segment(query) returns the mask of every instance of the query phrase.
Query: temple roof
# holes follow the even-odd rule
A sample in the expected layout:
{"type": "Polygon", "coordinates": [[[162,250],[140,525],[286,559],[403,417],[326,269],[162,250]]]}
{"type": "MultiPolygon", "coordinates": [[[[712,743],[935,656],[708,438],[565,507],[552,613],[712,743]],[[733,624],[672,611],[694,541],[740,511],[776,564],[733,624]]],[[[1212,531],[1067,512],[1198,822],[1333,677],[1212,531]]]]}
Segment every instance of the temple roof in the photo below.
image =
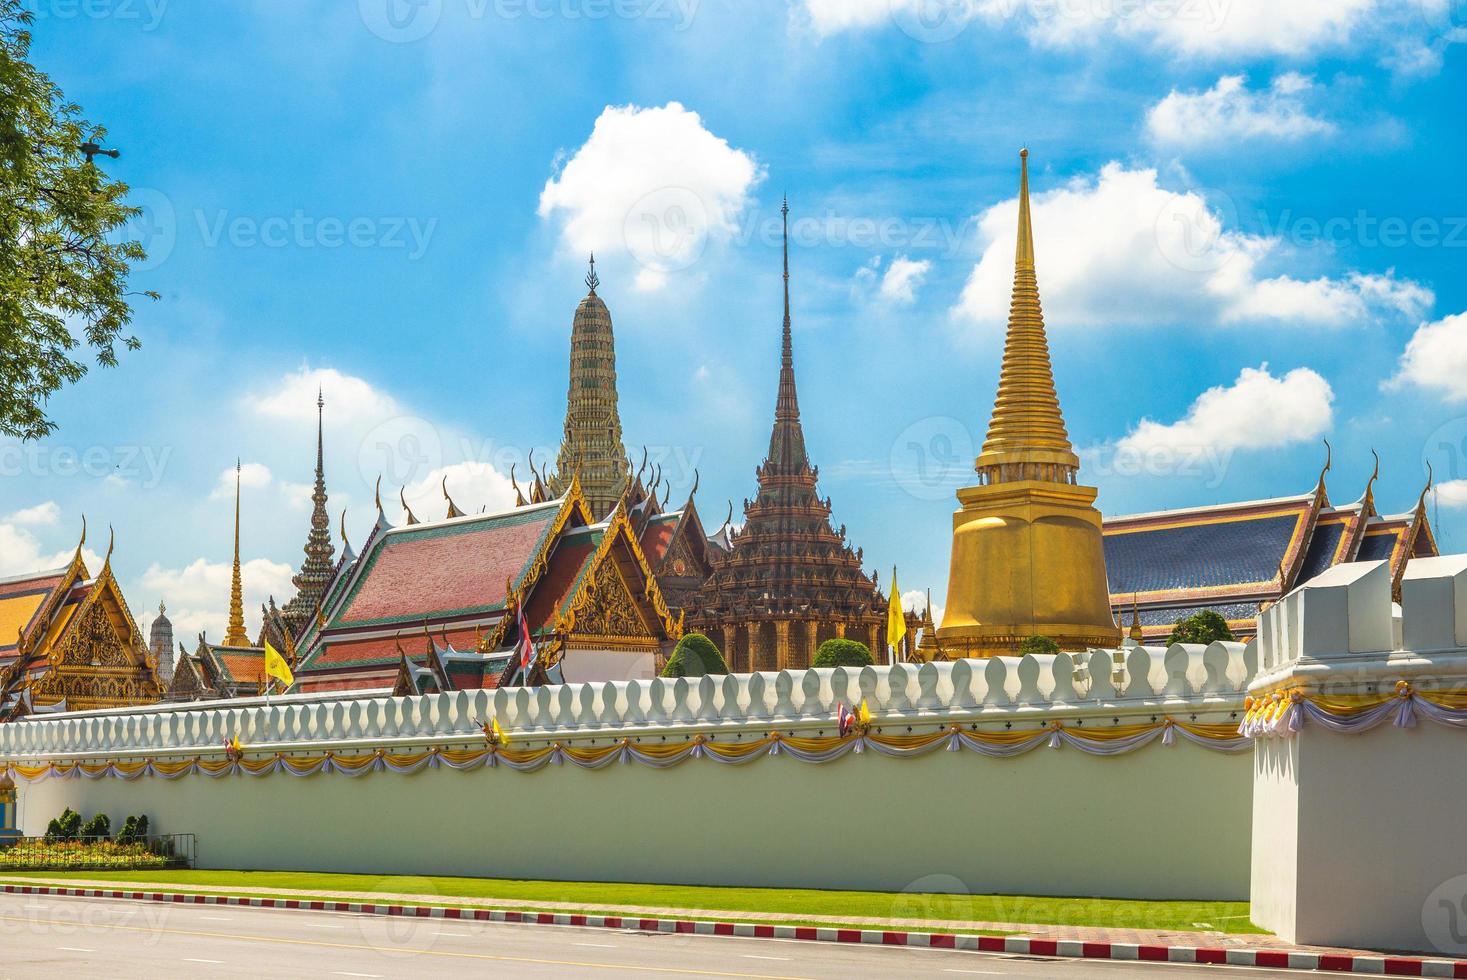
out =
{"type": "Polygon", "coordinates": [[[357,561],[360,569],[342,608],[330,623],[331,628],[368,626],[420,621],[425,617],[489,612],[504,609],[507,582],[522,576],[553,530],[561,510],[561,499],[494,514],[476,515],[391,529],[373,541],[372,548],[357,561]]]}
{"type": "Polygon", "coordinates": [[[0,659],[11,658],[17,653],[19,634],[33,625],[42,607],[67,577],[68,567],[0,579],[0,659]]]}
{"type": "Polygon", "coordinates": [[[1313,491],[1292,496],[1108,518],[1104,520],[1104,542],[1113,611],[1127,618],[1136,607],[1149,639],[1166,634],[1175,622],[1205,608],[1221,612],[1237,632],[1251,633],[1257,613],[1293,587],[1342,562],[1388,560],[1396,590],[1410,558],[1436,554],[1436,545],[1424,508],[1425,490],[1412,511],[1383,517],[1375,512],[1373,489],[1379,465],[1357,501],[1338,507],[1330,506],[1325,486],[1328,461],[1313,491]]]}
{"type": "Polygon", "coordinates": [[[1300,551],[1314,514],[1314,495],[1197,508],[1166,514],[1140,515],[1105,519],[1104,538],[1107,573],[1112,595],[1136,595],[1141,598],[1186,595],[1196,597],[1230,592],[1242,586],[1264,586],[1278,581],[1281,566],[1287,566],[1300,551]]]}

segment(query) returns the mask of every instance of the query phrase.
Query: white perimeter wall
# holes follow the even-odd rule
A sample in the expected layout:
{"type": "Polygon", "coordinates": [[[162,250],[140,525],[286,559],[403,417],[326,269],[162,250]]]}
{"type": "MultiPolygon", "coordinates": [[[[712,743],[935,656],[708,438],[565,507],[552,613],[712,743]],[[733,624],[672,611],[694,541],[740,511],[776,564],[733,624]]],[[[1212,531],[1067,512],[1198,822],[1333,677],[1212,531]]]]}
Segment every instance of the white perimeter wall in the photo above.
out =
{"type": "Polygon", "coordinates": [[[539,772],[426,770],[418,775],[184,777],[178,780],[49,779],[19,787],[23,832],[38,835],[63,807],[110,814],[116,827],[127,814],[148,813],[156,833],[196,833],[199,867],[486,876],[705,884],[1177,899],[1244,899],[1248,898],[1253,757],[1217,753],[1179,740],[1172,748],[1156,743],[1128,755],[1105,759],[1065,748],[1041,748],[1012,761],[944,751],[913,759],[890,759],[871,752],[816,766],[781,755],[734,767],[693,759],[667,771],[620,763],[598,772],[551,766],[539,772]]]}

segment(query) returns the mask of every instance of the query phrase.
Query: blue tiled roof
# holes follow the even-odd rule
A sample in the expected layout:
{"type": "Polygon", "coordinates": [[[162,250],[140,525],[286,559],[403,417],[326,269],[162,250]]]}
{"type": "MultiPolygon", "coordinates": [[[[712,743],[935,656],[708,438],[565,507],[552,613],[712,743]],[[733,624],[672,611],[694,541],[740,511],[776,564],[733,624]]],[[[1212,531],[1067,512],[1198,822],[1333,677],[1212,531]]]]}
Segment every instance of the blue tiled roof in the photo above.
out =
{"type": "Polygon", "coordinates": [[[1347,528],[1347,522],[1340,521],[1316,526],[1306,555],[1295,583],[1302,584],[1326,570],[1331,566],[1337,547],[1347,528]]]}
{"type": "MultiPolygon", "coordinates": [[[[1243,602],[1237,603],[1144,609],[1139,609],[1139,617],[1143,627],[1171,626],[1188,617],[1202,611],[1214,611],[1230,622],[1240,620],[1251,620],[1257,617],[1259,609],[1259,602],[1243,602]]],[[[1123,630],[1128,628],[1131,622],[1131,611],[1123,610],[1120,618],[1123,630]]]]}
{"type": "Polygon", "coordinates": [[[1226,586],[1235,584],[1266,581],[1275,577],[1302,513],[1293,513],[1228,521],[1152,528],[1121,533],[1108,533],[1103,537],[1110,590],[1113,595],[1226,586]]]}
{"type": "Polygon", "coordinates": [[[1390,533],[1368,534],[1363,538],[1357,559],[1359,561],[1389,560],[1401,533],[1400,529],[1390,533]]]}

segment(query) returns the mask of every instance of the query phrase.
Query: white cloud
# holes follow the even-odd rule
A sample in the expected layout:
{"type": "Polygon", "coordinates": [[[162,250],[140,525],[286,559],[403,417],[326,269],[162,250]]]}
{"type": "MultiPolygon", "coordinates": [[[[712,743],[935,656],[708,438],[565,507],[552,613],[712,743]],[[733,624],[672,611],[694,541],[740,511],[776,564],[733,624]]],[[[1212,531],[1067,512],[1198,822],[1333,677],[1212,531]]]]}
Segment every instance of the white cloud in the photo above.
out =
{"type": "Polygon", "coordinates": [[[1306,138],[1330,135],[1337,130],[1334,124],[1309,112],[1306,104],[1317,88],[1309,77],[1290,72],[1276,77],[1266,90],[1250,90],[1244,75],[1223,75],[1209,91],[1183,93],[1174,89],[1146,113],[1147,132],[1155,142],[1169,146],[1195,147],[1211,145],[1236,146],[1239,142],[1253,140],[1298,141],[1306,138]]]}
{"type": "MultiPolygon", "coordinates": [[[[198,634],[206,631],[210,642],[222,643],[227,625],[233,564],[199,558],[183,568],[165,568],[154,563],[143,573],[140,584],[146,596],[138,598],[144,608],[154,608],[159,599],[166,602],[176,638],[192,651],[198,634]]],[[[242,563],[241,577],[246,628],[252,643],[256,637],[261,623],[260,607],[273,595],[279,605],[286,602],[296,593],[291,579],[295,571],[288,565],[256,557],[242,563]]]]}
{"type": "Polygon", "coordinates": [[[1412,386],[1436,393],[1447,402],[1456,403],[1467,400],[1467,312],[1445,316],[1438,321],[1421,323],[1408,343],[1400,359],[1397,374],[1386,383],[1386,388],[1395,389],[1412,386]]]}
{"type": "MultiPolygon", "coordinates": [[[[927,606],[928,600],[927,592],[920,590],[908,590],[901,594],[902,607],[905,612],[912,613],[919,613],[927,606]]],[[[932,606],[933,620],[941,626],[944,607],[934,602],[932,606]]]]}
{"type": "Polygon", "coordinates": [[[912,260],[904,255],[897,255],[891,262],[882,278],[879,293],[882,299],[899,304],[909,304],[914,301],[916,291],[923,283],[932,265],[930,260],[912,260]]]}
{"type": "Polygon", "coordinates": [[[544,185],[537,212],[543,218],[559,217],[561,244],[578,255],[628,253],[639,265],[635,286],[643,290],[661,289],[670,274],[695,264],[711,239],[727,239],[737,230],[737,219],[747,206],[749,192],[763,175],[753,156],[707,130],[699,115],[675,101],[661,107],[607,106],[595,123],[591,136],[544,185]]]}
{"type": "MultiPolygon", "coordinates": [[[[38,537],[38,529],[58,526],[61,511],[55,502],[48,501],[0,518],[0,578],[60,568],[69,564],[75,552],[75,539],[54,551],[38,537]]],[[[94,551],[84,547],[83,557],[94,574],[102,565],[102,557],[94,551]]],[[[75,530],[65,532],[80,535],[80,525],[75,530]]]]}
{"type": "MultiPolygon", "coordinates": [[[[1294,326],[1329,327],[1393,317],[1418,318],[1434,299],[1430,289],[1388,273],[1298,278],[1286,274],[1264,275],[1266,260],[1282,261],[1286,248],[1278,237],[1252,235],[1226,226],[1219,210],[1198,191],[1171,191],[1159,185],[1155,169],[1130,170],[1111,161],[1094,178],[1080,177],[1032,198],[1039,282],[1048,325],[1058,329],[1103,325],[1278,323],[1294,326]]],[[[954,313],[982,325],[1002,325],[1007,315],[1012,284],[1017,198],[989,207],[976,219],[983,252],[964,288],[954,313]]]]}
{"type": "Polygon", "coordinates": [[[338,426],[356,420],[380,420],[397,414],[401,411],[395,400],[360,377],[345,374],[333,368],[315,368],[301,367],[268,388],[266,394],[248,396],[244,403],[251,412],[267,417],[298,422],[306,421],[314,425],[318,392],[324,397],[327,407],[323,419],[327,426],[338,426]]]}
{"type": "Polygon", "coordinates": [[[1450,509],[1461,509],[1467,506],[1467,479],[1455,479],[1440,482],[1434,486],[1433,491],[1437,503],[1450,509]]]}
{"type": "Polygon", "coordinates": [[[792,24],[822,37],[849,31],[895,27],[918,41],[941,42],[957,37],[980,21],[994,28],[1019,30],[1038,46],[1069,48],[1103,44],[1117,37],[1188,58],[1216,60],[1256,56],[1302,56],[1323,51],[1352,49],[1380,56],[1383,65],[1402,73],[1429,71],[1441,66],[1440,48],[1467,34],[1452,18],[1452,0],[1421,0],[1408,4],[1379,0],[1154,0],[1139,2],[1067,0],[1040,3],[1029,0],[804,0],[793,9],[792,24]]]}
{"type": "Polygon", "coordinates": [[[484,462],[470,460],[444,466],[433,470],[423,479],[408,485],[405,491],[407,502],[420,521],[440,520],[447,514],[447,504],[443,495],[444,479],[455,504],[466,514],[478,513],[483,508],[491,512],[507,509],[515,504],[515,495],[509,478],[484,462]]]}
{"type": "MultiPolygon", "coordinates": [[[[243,489],[261,489],[269,486],[272,481],[272,474],[268,467],[260,462],[243,463],[239,468],[238,477],[239,486],[243,489]]],[[[236,467],[229,467],[221,472],[210,495],[212,499],[231,499],[235,496],[236,482],[236,467]]]]}
{"type": "Polygon", "coordinates": [[[1412,10],[1401,10],[1387,0],[1290,0],[1286,4],[1268,0],[1190,0],[1186,2],[1033,4],[1025,0],[978,0],[983,13],[993,21],[1011,22],[1019,18],[1030,38],[1041,45],[1072,47],[1103,43],[1108,34],[1130,39],[1181,55],[1216,58],[1266,54],[1295,56],[1326,49],[1336,49],[1385,33],[1421,34],[1425,26],[1412,10]]]}
{"type": "Polygon", "coordinates": [[[1310,368],[1297,368],[1280,377],[1272,376],[1266,363],[1258,368],[1244,368],[1233,385],[1212,387],[1199,396],[1182,419],[1168,425],[1144,418],[1129,435],[1118,441],[1117,451],[1142,456],[1152,452],[1193,453],[1200,451],[1227,452],[1242,450],[1277,448],[1300,442],[1311,442],[1328,431],[1332,422],[1333,391],[1326,380],[1310,368]]]}
{"type": "Polygon", "coordinates": [[[60,516],[60,507],[53,501],[48,501],[16,512],[5,518],[7,522],[24,526],[45,526],[57,524],[60,516]]]}

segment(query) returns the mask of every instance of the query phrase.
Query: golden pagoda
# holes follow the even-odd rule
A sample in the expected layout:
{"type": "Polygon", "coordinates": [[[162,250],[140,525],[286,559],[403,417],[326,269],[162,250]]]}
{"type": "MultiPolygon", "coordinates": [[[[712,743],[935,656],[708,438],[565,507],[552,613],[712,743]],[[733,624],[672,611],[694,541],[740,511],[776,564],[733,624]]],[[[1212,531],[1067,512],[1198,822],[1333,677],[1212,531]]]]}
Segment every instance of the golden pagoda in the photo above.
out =
{"type": "Polygon", "coordinates": [[[1078,460],[1068,438],[1054,384],[1037,285],[1027,177],[1027,150],[1021,150],[1021,180],[1014,285],[997,396],[987,436],[976,462],[979,484],[958,490],[947,608],[936,639],[942,654],[950,658],[1012,655],[1025,638],[1042,634],[1066,650],[1118,646],[1122,634],[1112,617],[1096,489],[1077,484],[1078,460]]]}

